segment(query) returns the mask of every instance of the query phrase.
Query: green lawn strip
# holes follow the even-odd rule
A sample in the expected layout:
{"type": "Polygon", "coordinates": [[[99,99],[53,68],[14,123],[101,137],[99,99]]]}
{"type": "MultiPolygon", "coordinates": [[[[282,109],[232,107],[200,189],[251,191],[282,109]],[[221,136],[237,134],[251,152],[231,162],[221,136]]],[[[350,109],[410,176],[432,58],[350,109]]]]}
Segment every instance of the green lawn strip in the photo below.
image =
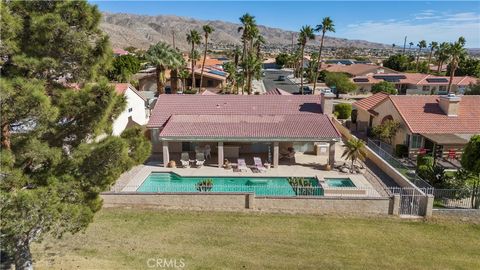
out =
{"type": "Polygon", "coordinates": [[[70,235],[60,240],[49,240],[33,247],[35,257],[38,268],[89,268],[96,266],[119,269],[136,268],[147,268],[146,261],[150,258],[184,258],[188,269],[209,269],[213,268],[234,269],[290,269],[295,268],[316,269],[320,266],[325,269],[395,269],[399,268],[408,269],[480,269],[480,259],[475,255],[480,254],[480,224],[458,222],[454,219],[433,219],[428,221],[406,220],[389,217],[373,217],[367,218],[353,217],[302,215],[246,213],[206,212],[125,209],[103,209],[84,234],[70,235]]]}

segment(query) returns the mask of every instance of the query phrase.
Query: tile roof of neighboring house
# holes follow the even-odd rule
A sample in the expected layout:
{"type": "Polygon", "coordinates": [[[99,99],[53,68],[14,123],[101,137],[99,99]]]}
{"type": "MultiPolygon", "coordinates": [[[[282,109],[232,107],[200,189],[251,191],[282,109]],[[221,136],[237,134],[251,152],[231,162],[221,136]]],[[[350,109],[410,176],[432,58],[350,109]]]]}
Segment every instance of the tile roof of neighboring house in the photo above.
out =
{"type": "Polygon", "coordinates": [[[286,96],[280,95],[269,96],[265,95],[240,96],[236,95],[160,95],[158,99],[147,126],[151,128],[163,127],[160,136],[169,137],[194,136],[209,137],[226,137],[231,138],[240,137],[251,138],[249,137],[266,138],[278,137],[285,138],[314,138],[318,139],[339,138],[340,135],[327,115],[322,115],[322,109],[320,104],[321,96],[300,96],[290,95],[286,96]]]}
{"type": "Polygon", "coordinates": [[[438,102],[439,96],[421,95],[406,96],[402,95],[390,95],[389,97],[409,128],[414,133],[422,133],[429,134],[433,133],[476,134],[480,133],[480,96],[461,96],[459,108],[458,116],[447,116],[440,107],[438,102]]]}
{"type": "Polygon", "coordinates": [[[117,55],[128,55],[129,53],[129,52],[120,48],[115,48],[114,50],[113,48],[113,53],[117,55]]]}
{"type": "MultiPolygon", "coordinates": [[[[204,71],[203,76],[206,77],[219,80],[225,81],[226,79],[226,74],[225,76],[219,75],[212,73],[213,72],[220,74],[223,73],[227,74],[226,72],[220,71],[220,72],[214,69],[204,69],[204,71]]],[[[201,68],[195,69],[195,75],[200,75],[201,73],[201,68]]],[[[189,71],[191,71],[191,68],[185,68],[189,71]]]]}
{"type": "Polygon", "coordinates": [[[124,95],[125,93],[129,88],[141,98],[144,100],[146,100],[146,99],[142,94],[141,92],[136,89],[131,84],[127,83],[116,83],[114,84],[115,88],[115,91],[120,95],[124,95]]]}
{"type": "Polygon", "coordinates": [[[394,72],[394,71],[388,68],[383,67],[371,64],[354,64],[350,65],[332,64],[328,64],[323,66],[322,65],[322,70],[326,70],[330,72],[341,72],[350,74],[352,76],[360,76],[365,75],[371,73],[377,73],[377,70],[383,70],[386,72],[394,72]]]}
{"type": "Polygon", "coordinates": [[[340,137],[327,115],[319,114],[297,114],[275,115],[254,114],[246,115],[242,114],[214,115],[173,115],[167,123],[160,133],[160,137],[164,137],[203,138],[207,138],[211,137],[218,138],[273,138],[306,139],[315,140],[320,138],[327,139],[335,139],[340,137]]]}
{"type": "Polygon", "coordinates": [[[355,102],[352,105],[358,108],[360,108],[366,111],[368,111],[372,109],[377,105],[389,97],[389,95],[385,93],[381,92],[355,102]]]}
{"type": "Polygon", "coordinates": [[[286,91],[279,88],[275,88],[275,89],[270,90],[266,92],[265,91],[265,95],[292,95],[292,94],[286,91]]]}
{"type": "MultiPolygon", "coordinates": [[[[380,76],[397,76],[401,75],[406,77],[404,78],[400,78],[398,82],[394,82],[397,84],[427,85],[448,85],[450,78],[449,76],[437,76],[428,74],[416,73],[387,73],[383,74],[376,74],[364,76],[356,76],[351,80],[360,79],[366,79],[369,81],[359,80],[354,82],[360,84],[364,83],[367,84],[378,83],[384,80],[380,78],[374,78],[380,76]],[[435,79],[441,79],[446,80],[443,82],[435,82],[435,79]]],[[[467,86],[471,83],[476,83],[479,79],[474,77],[468,76],[455,76],[453,79],[453,84],[460,86],[467,86]]]]}
{"type": "MultiPolygon", "coordinates": [[[[205,67],[221,65],[223,64],[223,62],[215,58],[211,58],[207,57],[205,60],[205,67]]],[[[203,61],[203,56],[201,59],[196,62],[196,66],[201,68],[203,61]]]]}

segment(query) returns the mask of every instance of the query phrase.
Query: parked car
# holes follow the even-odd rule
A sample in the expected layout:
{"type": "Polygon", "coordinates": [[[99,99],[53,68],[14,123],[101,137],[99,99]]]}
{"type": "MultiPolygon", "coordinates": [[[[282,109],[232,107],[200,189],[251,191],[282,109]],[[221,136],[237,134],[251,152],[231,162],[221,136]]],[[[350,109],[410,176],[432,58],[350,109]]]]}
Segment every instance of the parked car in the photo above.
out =
{"type": "Polygon", "coordinates": [[[280,75],[280,77],[279,75],[277,81],[285,81],[286,77],[284,75],[280,75]]]}
{"type": "MultiPolygon", "coordinates": [[[[303,86],[303,94],[305,95],[309,95],[313,94],[313,90],[308,86],[303,86]]],[[[302,93],[301,89],[302,91],[301,87],[299,92],[302,93]]]]}

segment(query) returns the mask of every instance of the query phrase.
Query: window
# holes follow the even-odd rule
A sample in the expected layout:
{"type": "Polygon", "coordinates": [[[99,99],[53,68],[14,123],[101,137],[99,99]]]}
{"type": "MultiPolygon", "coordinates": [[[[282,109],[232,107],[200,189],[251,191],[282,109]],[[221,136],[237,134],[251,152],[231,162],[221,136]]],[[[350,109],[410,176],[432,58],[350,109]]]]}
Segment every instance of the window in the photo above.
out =
{"type": "Polygon", "coordinates": [[[422,88],[422,91],[429,91],[430,90],[428,85],[424,85],[422,88]]]}
{"type": "Polygon", "coordinates": [[[447,86],[443,85],[439,86],[439,91],[442,92],[446,91],[447,90],[447,86]]]}
{"type": "Polygon", "coordinates": [[[133,111],[133,108],[129,108],[128,111],[129,113],[133,111]]]}
{"type": "Polygon", "coordinates": [[[417,149],[422,147],[422,136],[421,136],[417,134],[412,134],[411,139],[411,148],[417,149]]]}

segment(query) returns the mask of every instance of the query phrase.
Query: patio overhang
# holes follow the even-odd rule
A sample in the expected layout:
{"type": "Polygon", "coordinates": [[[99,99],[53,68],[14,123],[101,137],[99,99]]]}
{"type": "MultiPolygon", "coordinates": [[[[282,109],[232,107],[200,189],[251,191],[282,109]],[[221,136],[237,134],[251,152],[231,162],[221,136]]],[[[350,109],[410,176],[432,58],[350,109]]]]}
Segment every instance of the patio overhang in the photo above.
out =
{"type": "Polygon", "coordinates": [[[324,142],[333,143],[338,142],[342,139],[340,137],[334,138],[301,138],[279,137],[267,137],[269,138],[261,137],[212,137],[190,136],[160,136],[158,140],[165,141],[173,141],[196,142],[263,142],[267,143],[276,142],[324,142]]]}
{"type": "Polygon", "coordinates": [[[439,145],[464,145],[468,143],[468,141],[467,137],[469,137],[469,135],[451,134],[421,134],[422,136],[435,143],[439,145]]]}

